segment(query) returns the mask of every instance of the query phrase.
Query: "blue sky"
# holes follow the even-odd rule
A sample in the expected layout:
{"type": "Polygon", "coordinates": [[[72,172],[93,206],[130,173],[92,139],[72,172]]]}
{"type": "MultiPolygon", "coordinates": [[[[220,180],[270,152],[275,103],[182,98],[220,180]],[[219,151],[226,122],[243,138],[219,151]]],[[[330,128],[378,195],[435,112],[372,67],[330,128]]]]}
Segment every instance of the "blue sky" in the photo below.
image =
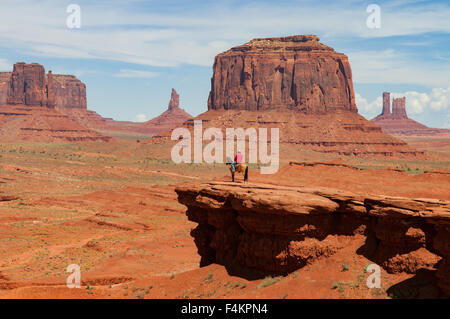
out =
{"type": "Polygon", "coordinates": [[[55,73],[76,74],[87,86],[88,107],[107,117],[112,117],[118,120],[134,120],[138,114],[144,114],[148,120],[166,110],[172,86],[180,93],[181,106],[194,116],[206,110],[214,56],[230,47],[247,42],[253,38],[302,34],[317,34],[322,42],[348,55],[352,67],[357,105],[362,115],[371,118],[381,111],[381,92],[388,91],[407,96],[407,113],[413,118],[433,127],[450,127],[450,6],[448,1],[408,1],[404,0],[384,1],[244,1],[189,1],[99,0],[95,1],[75,0],[2,0],[0,4],[0,71],[10,71],[15,61],[39,62],[55,73]],[[73,3],[81,7],[81,29],[70,29],[66,26],[67,6],[73,3]],[[366,7],[372,2],[381,7],[381,28],[368,29],[366,7]]]}

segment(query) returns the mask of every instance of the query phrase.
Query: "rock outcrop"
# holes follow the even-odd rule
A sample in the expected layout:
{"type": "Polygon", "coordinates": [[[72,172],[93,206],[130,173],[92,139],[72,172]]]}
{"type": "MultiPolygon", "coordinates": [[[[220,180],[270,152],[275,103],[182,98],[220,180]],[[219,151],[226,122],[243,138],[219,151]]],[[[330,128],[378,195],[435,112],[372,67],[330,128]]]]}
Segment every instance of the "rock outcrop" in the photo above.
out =
{"type": "Polygon", "coordinates": [[[9,80],[9,88],[7,100],[7,104],[14,105],[43,106],[47,106],[47,85],[46,81],[45,70],[43,66],[36,63],[26,64],[23,62],[15,64],[9,80]]]}
{"type": "Polygon", "coordinates": [[[253,269],[267,275],[286,274],[313,262],[317,259],[332,255],[358,236],[366,236],[365,244],[357,251],[391,273],[400,272],[415,273],[423,267],[435,272],[438,284],[444,295],[450,296],[450,202],[445,200],[404,198],[378,195],[363,195],[334,189],[317,187],[292,187],[253,183],[241,184],[226,182],[211,182],[202,184],[189,184],[177,187],[179,202],[187,206],[186,216],[199,225],[190,232],[195,240],[201,259],[201,267],[215,262],[235,269],[253,269]]]}
{"type": "Polygon", "coordinates": [[[86,85],[72,75],[63,75],[53,74],[50,70],[46,76],[44,66],[36,63],[27,64],[23,62],[19,62],[14,65],[13,72],[4,72],[0,73],[0,105],[14,105],[41,106],[63,110],[66,108],[87,109],[86,92],[86,85]]]}
{"type": "Polygon", "coordinates": [[[176,90],[172,88],[170,102],[169,100],[168,109],[157,117],[154,118],[139,125],[138,131],[143,133],[150,134],[156,134],[168,131],[177,127],[184,123],[186,121],[193,118],[192,116],[179,106],[179,95],[176,90]]]}
{"type": "Polygon", "coordinates": [[[179,108],[179,95],[174,88],[172,88],[170,101],[169,102],[168,106],[168,110],[171,110],[175,108],[179,108]]]}
{"type": "Polygon", "coordinates": [[[446,135],[450,134],[450,129],[430,128],[412,119],[408,118],[406,110],[406,97],[396,98],[392,98],[392,113],[391,110],[391,100],[389,92],[383,92],[383,105],[381,114],[371,120],[371,122],[381,127],[382,131],[389,134],[400,136],[425,136],[446,135]]]}
{"type": "Polygon", "coordinates": [[[45,107],[38,107],[23,105],[7,105],[0,108],[0,142],[16,142],[20,141],[53,143],[51,142],[67,142],[110,141],[111,137],[103,135],[81,125],[67,116],[54,109],[45,107]]]}
{"type": "Polygon", "coordinates": [[[208,110],[229,109],[250,110],[291,109],[312,112],[327,112],[333,109],[340,109],[357,112],[354,96],[351,68],[346,55],[336,52],[331,48],[319,42],[319,37],[312,35],[300,35],[287,37],[254,39],[243,45],[235,47],[216,56],[213,68],[214,72],[211,82],[211,90],[208,102],[208,110]]]}
{"type": "MultiPolygon", "coordinates": [[[[53,89],[54,93],[55,105],[57,109],[62,109],[66,108],[73,109],[78,109],[87,110],[86,85],[74,76],[72,75],[53,75],[54,83],[53,89]]],[[[51,74],[51,71],[48,73],[51,74]]]]}

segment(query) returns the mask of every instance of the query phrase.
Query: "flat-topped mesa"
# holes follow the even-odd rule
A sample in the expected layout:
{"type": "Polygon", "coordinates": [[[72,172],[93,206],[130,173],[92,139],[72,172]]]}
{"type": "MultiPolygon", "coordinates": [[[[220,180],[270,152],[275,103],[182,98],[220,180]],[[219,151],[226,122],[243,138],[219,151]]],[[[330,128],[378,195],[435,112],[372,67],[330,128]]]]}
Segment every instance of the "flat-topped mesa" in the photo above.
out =
{"type": "Polygon", "coordinates": [[[63,109],[68,108],[87,109],[86,96],[86,85],[72,75],[63,75],[53,74],[50,70],[46,76],[45,69],[42,65],[35,63],[27,64],[23,62],[19,62],[14,65],[13,72],[2,72],[0,75],[0,105],[17,105],[36,106],[63,109]]]}
{"type": "Polygon", "coordinates": [[[172,88],[170,102],[169,100],[168,109],[169,110],[176,108],[179,108],[179,95],[174,88],[172,88]]]}
{"type": "Polygon", "coordinates": [[[312,35],[298,35],[294,36],[275,38],[262,38],[254,39],[247,43],[230,49],[216,56],[213,68],[214,73],[211,82],[211,90],[208,102],[208,110],[232,109],[249,110],[290,109],[316,113],[325,113],[335,109],[342,109],[357,113],[352,80],[352,72],[347,56],[319,42],[319,37],[312,35]]]}

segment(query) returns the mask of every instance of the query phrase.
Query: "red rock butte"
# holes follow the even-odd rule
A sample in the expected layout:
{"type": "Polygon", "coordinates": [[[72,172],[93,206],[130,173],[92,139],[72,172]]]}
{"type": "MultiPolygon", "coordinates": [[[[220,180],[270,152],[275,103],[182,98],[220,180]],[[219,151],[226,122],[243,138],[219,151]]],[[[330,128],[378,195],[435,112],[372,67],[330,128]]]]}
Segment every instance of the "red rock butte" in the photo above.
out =
{"type": "Polygon", "coordinates": [[[5,104],[12,105],[43,106],[51,108],[70,108],[87,109],[86,92],[86,85],[72,75],[65,75],[53,74],[50,70],[47,75],[43,66],[36,63],[27,64],[23,62],[15,63],[12,72],[4,72],[0,73],[0,106],[5,104]]]}
{"type": "Polygon", "coordinates": [[[406,97],[396,98],[392,98],[392,113],[391,110],[391,98],[389,92],[383,92],[383,102],[382,113],[370,121],[381,127],[382,131],[386,133],[401,136],[415,135],[420,136],[429,136],[446,134],[450,134],[450,130],[446,129],[430,128],[412,119],[408,118],[406,110],[406,97]]]}
{"type": "Polygon", "coordinates": [[[77,141],[108,141],[111,137],[104,136],[83,126],[65,114],[64,110],[77,109],[87,111],[86,95],[86,86],[73,75],[54,75],[50,70],[47,75],[43,66],[36,63],[27,64],[22,61],[14,65],[12,72],[0,72],[0,141],[36,141],[45,142],[62,141],[66,142],[77,141]]]}
{"type": "MultiPolygon", "coordinates": [[[[235,47],[216,56],[214,64],[208,103],[208,111],[199,115],[195,120],[203,120],[203,128],[214,127],[224,129],[229,127],[240,128],[249,128],[272,127],[280,129],[280,142],[320,152],[346,155],[415,156],[423,154],[412,149],[403,141],[382,132],[380,128],[359,115],[355,102],[351,69],[347,56],[319,42],[319,37],[312,35],[298,35],[278,38],[255,39],[243,45],[235,47]]],[[[170,132],[165,132],[151,139],[151,143],[166,143],[170,136],[170,132]]],[[[192,130],[194,118],[182,125],[192,130]]]]}

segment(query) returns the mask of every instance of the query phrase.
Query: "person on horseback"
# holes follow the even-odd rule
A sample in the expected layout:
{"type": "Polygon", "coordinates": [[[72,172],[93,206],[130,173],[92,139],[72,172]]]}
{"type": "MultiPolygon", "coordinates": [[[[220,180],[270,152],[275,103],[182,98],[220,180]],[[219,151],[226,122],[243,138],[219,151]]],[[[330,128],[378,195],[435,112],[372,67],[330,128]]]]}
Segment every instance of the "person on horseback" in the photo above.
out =
{"type": "Polygon", "coordinates": [[[235,156],[234,160],[231,164],[232,170],[232,172],[235,172],[235,170],[239,165],[242,161],[242,155],[240,151],[238,150],[237,154],[235,156]]]}

